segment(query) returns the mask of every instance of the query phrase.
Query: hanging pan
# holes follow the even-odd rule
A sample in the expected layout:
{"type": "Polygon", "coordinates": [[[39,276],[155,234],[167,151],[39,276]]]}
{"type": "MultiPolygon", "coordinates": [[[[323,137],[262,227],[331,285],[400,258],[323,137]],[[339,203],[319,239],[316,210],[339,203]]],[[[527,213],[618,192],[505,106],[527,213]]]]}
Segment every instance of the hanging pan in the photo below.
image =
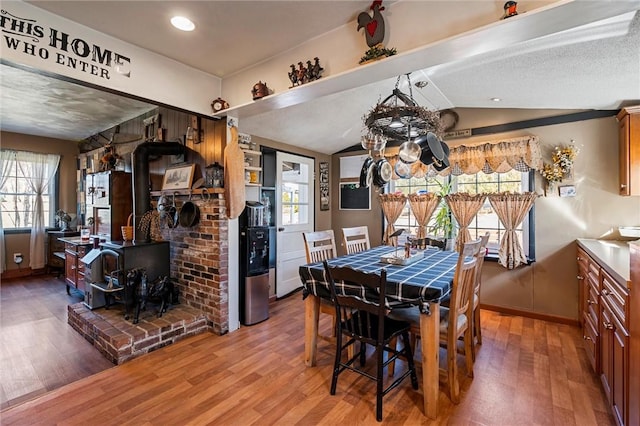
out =
{"type": "Polygon", "coordinates": [[[195,226],[199,220],[200,214],[198,206],[191,200],[192,192],[191,190],[189,193],[189,199],[182,206],[180,210],[179,216],[179,220],[180,226],[187,228],[195,226]]]}

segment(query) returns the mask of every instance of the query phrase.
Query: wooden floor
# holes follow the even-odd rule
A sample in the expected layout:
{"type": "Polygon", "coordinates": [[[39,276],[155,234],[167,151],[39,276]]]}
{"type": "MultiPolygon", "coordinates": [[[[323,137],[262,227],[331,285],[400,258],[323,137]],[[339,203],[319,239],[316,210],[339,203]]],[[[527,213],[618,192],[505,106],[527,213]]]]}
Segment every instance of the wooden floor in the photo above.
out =
{"type": "MultiPolygon", "coordinates": [[[[129,424],[180,425],[191,424],[242,425],[295,425],[375,424],[375,383],[347,371],[341,375],[335,397],[329,394],[333,350],[328,342],[319,341],[318,367],[306,368],[303,361],[304,305],[299,293],[271,305],[270,320],[223,336],[208,333],[187,339],[121,365],[84,378],[1,412],[1,425],[24,424],[116,425],[129,424]]],[[[440,402],[441,412],[437,421],[427,421],[422,412],[422,389],[414,391],[407,380],[384,398],[384,424],[523,425],[613,425],[599,381],[588,364],[579,328],[564,325],[482,311],[484,344],[478,348],[473,380],[466,378],[463,357],[459,356],[462,385],[461,403],[455,407],[447,397],[446,383],[441,382],[440,402]]],[[[24,300],[7,297],[2,283],[2,346],[6,348],[5,312],[24,300]]],[[[64,369],[67,375],[86,367],[76,354],[67,364],[56,358],[54,369],[64,369]]],[[[2,383],[22,380],[23,370],[6,368],[3,357],[2,383]]],[[[50,331],[51,335],[69,339],[69,330],[50,331]]],[[[40,351],[38,346],[22,349],[26,357],[40,351]]],[[[50,349],[36,357],[40,363],[47,363],[50,349]]],[[[326,317],[320,325],[326,332],[330,325],[326,317]]],[[[16,327],[19,320],[14,318],[8,328],[16,327]]],[[[26,342],[11,332],[18,344],[26,342]]],[[[397,375],[405,365],[396,365],[397,375]]],[[[43,287],[43,282],[35,282],[34,287],[43,287]]]]}

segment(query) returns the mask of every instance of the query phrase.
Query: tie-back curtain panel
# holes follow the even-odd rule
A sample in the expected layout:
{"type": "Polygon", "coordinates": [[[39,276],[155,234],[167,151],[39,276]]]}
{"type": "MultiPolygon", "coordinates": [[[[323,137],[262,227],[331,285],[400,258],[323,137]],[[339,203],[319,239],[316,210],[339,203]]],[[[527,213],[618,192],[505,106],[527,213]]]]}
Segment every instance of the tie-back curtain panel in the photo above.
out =
{"type": "Polygon", "coordinates": [[[446,202],[459,225],[459,230],[456,242],[456,250],[461,252],[466,242],[471,240],[471,236],[468,227],[475,216],[484,203],[487,195],[483,194],[453,193],[444,197],[446,202]]]}
{"type": "Polygon", "coordinates": [[[492,194],[488,195],[489,200],[498,217],[506,230],[500,243],[499,256],[499,263],[508,269],[513,269],[522,264],[526,264],[527,260],[521,243],[518,239],[515,229],[523,220],[533,205],[537,195],[534,191],[521,194],[505,193],[492,194]]]}
{"type": "Polygon", "coordinates": [[[379,194],[378,197],[385,217],[387,221],[387,226],[383,238],[383,244],[397,246],[397,237],[389,237],[395,230],[394,224],[402,212],[408,198],[403,194],[379,194]]]}
{"type": "MultiPolygon", "coordinates": [[[[16,152],[12,150],[0,150],[0,188],[4,187],[5,184],[8,179],[10,170],[12,165],[15,161],[15,156],[16,152]]],[[[4,227],[2,221],[2,208],[0,202],[0,272],[4,272],[6,269],[6,250],[4,234],[4,227]]]]}
{"type": "Polygon", "coordinates": [[[417,238],[425,238],[427,234],[427,225],[433,213],[439,204],[441,199],[441,197],[434,193],[419,194],[413,193],[408,196],[411,209],[415,218],[419,225],[418,229],[417,238]]]}
{"type": "Polygon", "coordinates": [[[537,136],[519,137],[500,141],[488,142],[477,145],[461,145],[450,148],[449,159],[451,166],[438,174],[442,176],[468,174],[475,174],[481,171],[488,173],[503,173],[514,169],[525,173],[532,169],[540,170],[543,164],[541,152],[537,136]]]}
{"type": "Polygon", "coordinates": [[[20,172],[32,191],[36,194],[33,213],[33,221],[30,240],[30,259],[29,266],[33,269],[44,268],[46,259],[45,252],[45,233],[44,218],[43,193],[50,181],[54,177],[59,165],[60,156],[52,154],[46,154],[22,151],[17,151],[16,154],[17,165],[20,172]]]}

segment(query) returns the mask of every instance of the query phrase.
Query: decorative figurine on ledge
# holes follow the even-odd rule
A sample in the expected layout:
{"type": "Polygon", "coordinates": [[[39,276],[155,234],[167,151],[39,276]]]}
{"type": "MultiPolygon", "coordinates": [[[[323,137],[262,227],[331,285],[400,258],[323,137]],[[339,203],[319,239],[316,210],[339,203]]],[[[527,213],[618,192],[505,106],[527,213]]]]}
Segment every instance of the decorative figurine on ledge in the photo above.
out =
{"type": "Polygon", "coordinates": [[[214,113],[220,112],[222,110],[230,108],[228,102],[223,99],[219,97],[213,101],[211,105],[214,113]]]}
{"type": "Polygon", "coordinates": [[[504,12],[505,12],[501,19],[505,19],[514,16],[518,14],[517,10],[517,2],[515,1],[507,1],[504,5],[504,12]]]}
{"type": "Polygon", "coordinates": [[[313,65],[310,59],[306,61],[307,66],[305,67],[302,62],[298,62],[298,70],[293,63],[290,65],[291,71],[287,73],[292,85],[288,88],[292,88],[321,78],[320,74],[324,71],[319,62],[319,58],[315,56],[313,65]]]}
{"type": "Polygon", "coordinates": [[[397,53],[395,48],[388,49],[384,47],[383,42],[385,34],[385,23],[381,13],[386,9],[382,6],[382,0],[374,0],[369,9],[373,11],[373,17],[367,12],[361,12],[358,16],[358,22],[357,31],[364,27],[366,41],[369,49],[359,62],[361,64],[381,58],[391,56],[397,53]]]}
{"type": "Polygon", "coordinates": [[[259,81],[259,82],[255,84],[252,90],[253,100],[257,100],[265,96],[269,95],[269,89],[266,84],[259,81]]]}

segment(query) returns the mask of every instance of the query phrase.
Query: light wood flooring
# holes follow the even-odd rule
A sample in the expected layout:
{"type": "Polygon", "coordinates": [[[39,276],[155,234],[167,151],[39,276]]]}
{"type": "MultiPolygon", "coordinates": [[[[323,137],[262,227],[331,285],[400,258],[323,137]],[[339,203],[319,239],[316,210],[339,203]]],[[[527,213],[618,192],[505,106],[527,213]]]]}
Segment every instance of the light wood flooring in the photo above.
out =
{"type": "MultiPolygon", "coordinates": [[[[26,424],[113,425],[137,424],[162,425],[210,424],[221,425],[296,425],[375,424],[375,383],[347,371],[340,376],[335,397],[329,394],[333,349],[328,342],[319,341],[318,367],[308,368],[303,364],[304,305],[298,293],[270,305],[270,318],[265,322],[222,336],[207,333],[189,338],[136,359],[58,388],[27,402],[7,408],[0,413],[1,425],[26,424]]],[[[415,392],[407,381],[384,398],[383,424],[404,425],[433,424],[474,425],[613,425],[598,378],[592,371],[582,346],[582,331],[571,326],[483,311],[482,318],[484,340],[477,353],[473,380],[466,377],[463,357],[459,356],[462,385],[461,404],[453,405],[448,398],[446,383],[441,380],[440,415],[437,421],[428,421],[422,414],[422,386],[415,392]]],[[[75,371],[86,368],[81,355],[67,354],[66,362],[57,358],[52,368],[62,370],[72,382],[75,371]]],[[[46,365],[51,359],[50,352],[35,345],[22,350],[25,357],[46,365]]],[[[5,312],[24,300],[5,297],[6,287],[2,283],[2,354],[5,350],[5,312]]],[[[26,368],[5,368],[3,355],[2,383],[22,380],[26,368]]],[[[72,330],[63,330],[57,325],[47,327],[50,338],[71,339],[72,330]]],[[[328,332],[329,318],[322,318],[321,328],[328,332]]],[[[86,351],[82,346],[89,343],[82,340],[77,345],[79,352],[86,351]]],[[[26,343],[12,332],[17,345],[26,343]]],[[[397,364],[396,375],[404,368],[403,362],[397,364]]],[[[42,287],[44,283],[36,282],[35,287],[42,287]]],[[[56,346],[53,341],[44,346],[56,346]]]]}

